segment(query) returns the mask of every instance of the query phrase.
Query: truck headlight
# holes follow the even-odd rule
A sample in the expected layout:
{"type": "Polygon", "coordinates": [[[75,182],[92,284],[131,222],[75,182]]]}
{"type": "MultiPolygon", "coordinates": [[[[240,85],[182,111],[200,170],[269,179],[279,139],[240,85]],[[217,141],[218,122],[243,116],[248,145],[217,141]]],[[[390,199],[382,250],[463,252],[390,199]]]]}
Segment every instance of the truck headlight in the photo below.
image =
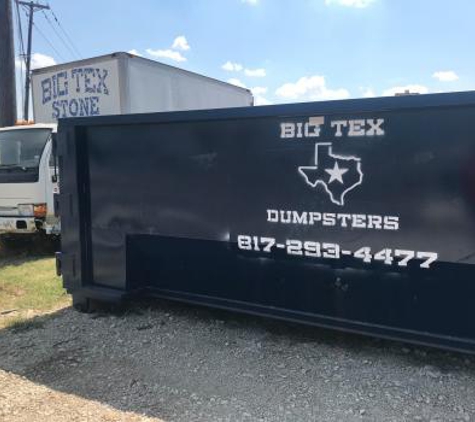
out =
{"type": "Polygon", "coordinates": [[[47,204],[45,203],[41,203],[39,204],[19,204],[18,207],[19,214],[22,216],[33,216],[36,218],[45,218],[47,214],[47,204]]]}
{"type": "Polygon", "coordinates": [[[22,216],[33,216],[34,213],[33,208],[33,204],[19,204],[18,207],[19,214],[22,216]]]}
{"type": "Polygon", "coordinates": [[[34,204],[33,207],[33,213],[34,217],[39,218],[45,218],[47,214],[47,205],[44,203],[40,203],[42,204],[34,204]]]}

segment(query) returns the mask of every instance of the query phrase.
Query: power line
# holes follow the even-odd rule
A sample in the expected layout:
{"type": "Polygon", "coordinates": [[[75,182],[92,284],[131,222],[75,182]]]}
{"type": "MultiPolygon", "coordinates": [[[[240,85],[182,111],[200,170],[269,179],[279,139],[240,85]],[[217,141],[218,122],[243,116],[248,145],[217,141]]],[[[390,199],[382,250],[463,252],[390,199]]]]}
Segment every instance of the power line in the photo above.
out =
{"type": "Polygon", "coordinates": [[[25,84],[25,91],[24,114],[24,120],[28,120],[29,110],[29,104],[30,82],[31,84],[30,76],[31,60],[32,38],[32,34],[34,13],[39,10],[43,9],[47,9],[50,7],[37,3],[32,2],[34,1],[27,2],[23,0],[16,0],[18,4],[24,6],[27,11],[28,23],[28,39],[26,61],[25,84]]]}
{"type": "Polygon", "coordinates": [[[56,35],[60,40],[74,59],[77,55],[64,39],[64,37],[58,32],[56,28],[53,24],[44,10],[42,10],[44,17],[56,35]]]}
{"type": "Polygon", "coordinates": [[[49,4],[48,2],[49,9],[56,23],[61,30],[64,34],[66,38],[69,42],[72,47],[79,57],[80,58],[82,58],[82,55],[69,35],[66,31],[49,4]]]}
{"type": "MultiPolygon", "coordinates": [[[[38,25],[33,22],[32,21],[32,25],[39,34],[46,42],[56,54],[62,61],[66,61],[64,57],[49,39],[38,26],[38,25]]],[[[26,16],[28,17],[29,10],[27,6],[20,1],[19,3],[21,4],[24,9],[26,16]]]]}
{"type": "Polygon", "coordinates": [[[60,59],[64,62],[66,61],[63,55],[60,53],[59,52],[52,43],[46,36],[39,28],[37,24],[33,23],[33,26],[35,29],[48,44],[49,44],[52,49],[60,59]]]}
{"type": "MultiPolygon", "coordinates": [[[[41,4],[32,0],[28,1],[24,0],[15,0],[18,12],[20,5],[25,10],[28,21],[28,42],[27,46],[28,50],[26,55],[24,55],[26,67],[25,76],[25,91],[24,95],[25,99],[24,104],[24,119],[27,120],[29,112],[29,99],[31,79],[30,71],[31,67],[32,31],[33,33],[33,27],[39,35],[40,35],[63,62],[65,61],[64,57],[50,40],[34,21],[33,17],[34,13],[41,10],[45,18],[57,36],[74,58],[75,54],[73,50],[77,51],[78,56],[82,56],[78,50],[55,14],[51,11],[54,20],[69,42],[71,46],[70,48],[62,35],[60,35],[44,10],[51,10],[49,5],[41,4]]],[[[20,37],[22,41],[22,35],[20,31],[20,37]]]]}

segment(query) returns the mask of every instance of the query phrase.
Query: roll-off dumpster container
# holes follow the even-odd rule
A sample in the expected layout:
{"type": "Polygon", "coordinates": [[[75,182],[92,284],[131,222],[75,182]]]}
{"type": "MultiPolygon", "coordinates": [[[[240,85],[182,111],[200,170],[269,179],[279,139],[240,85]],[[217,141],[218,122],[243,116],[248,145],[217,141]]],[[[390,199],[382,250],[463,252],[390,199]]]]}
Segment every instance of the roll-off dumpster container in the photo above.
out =
{"type": "Polygon", "coordinates": [[[118,300],[134,292],[296,321],[459,350],[475,351],[475,135],[475,92],[340,101],[247,108],[61,120],[59,134],[61,188],[62,254],[59,258],[65,286],[78,306],[87,307],[91,300],[118,300]]]}

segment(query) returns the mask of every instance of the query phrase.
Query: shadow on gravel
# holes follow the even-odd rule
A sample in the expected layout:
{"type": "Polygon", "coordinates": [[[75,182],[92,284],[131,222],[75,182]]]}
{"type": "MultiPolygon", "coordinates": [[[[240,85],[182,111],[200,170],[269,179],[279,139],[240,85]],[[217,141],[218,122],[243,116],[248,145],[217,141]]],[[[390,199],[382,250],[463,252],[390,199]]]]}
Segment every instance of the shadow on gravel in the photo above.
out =
{"type": "Polygon", "coordinates": [[[202,420],[255,420],[260,417],[276,420],[308,420],[318,415],[328,416],[318,420],[343,420],[355,410],[381,420],[398,419],[398,406],[394,406],[394,397],[401,401],[401,408],[413,409],[417,399],[424,406],[430,406],[433,415],[446,415],[444,406],[459,409],[454,401],[467,400],[464,410],[470,414],[475,394],[475,357],[321,329],[170,302],[154,300],[131,304],[122,312],[82,314],[69,307],[54,314],[35,318],[20,330],[0,330],[0,368],[56,390],[104,403],[117,409],[173,421],[202,420]],[[285,417],[287,408],[291,408],[295,419],[285,417]]]}

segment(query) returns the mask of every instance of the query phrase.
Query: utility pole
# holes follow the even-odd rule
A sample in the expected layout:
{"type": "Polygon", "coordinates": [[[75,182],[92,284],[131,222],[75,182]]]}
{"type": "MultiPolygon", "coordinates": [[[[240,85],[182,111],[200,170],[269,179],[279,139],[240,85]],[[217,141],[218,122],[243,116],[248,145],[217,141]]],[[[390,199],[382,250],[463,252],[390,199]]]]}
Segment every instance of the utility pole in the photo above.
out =
{"type": "Polygon", "coordinates": [[[34,12],[44,9],[49,9],[49,6],[45,5],[42,5],[38,3],[22,1],[17,0],[18,4],[25,6],[29,9],[28,12],[28,39],[26,61],[25,88],[25,94],[24,111],[23,115],[25,121],[28,121],[29,115],[29,106],[30,78],[31,56],[32,44],[32,40],[33,18],[34,12]]]}
{"type": "Polygon", "coordinates": [[[12,7],[11,0],[0,0],[0,127],[13,125],[16,120],[16,96],[15,73],[14,48],[14,43],[12,17],[12,7]]]}

